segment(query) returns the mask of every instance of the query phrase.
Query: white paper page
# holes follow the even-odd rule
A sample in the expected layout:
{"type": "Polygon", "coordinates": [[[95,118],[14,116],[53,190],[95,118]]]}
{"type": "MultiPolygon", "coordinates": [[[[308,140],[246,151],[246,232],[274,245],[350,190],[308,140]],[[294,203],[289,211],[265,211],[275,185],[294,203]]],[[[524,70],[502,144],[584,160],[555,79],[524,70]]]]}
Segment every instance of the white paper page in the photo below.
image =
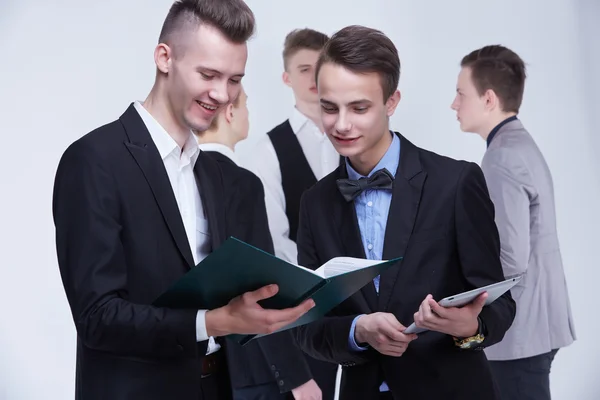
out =
{"type": "Polygon", "coordinates": [[[308,268],[301,266],[297,264],[293,264],[296,266],[301,269],[305,270],[313,274],[317,275],[322,278],[325,278],[322,274],[321,268],[320,268],[316,270],[312,270],[308,268]]]}
{"type": "Polygon", "coordinates": [[[384,262],[381,260],[375,260],[363,259],[348,257],[336,257],[324,264],[315,271],[320,277],[328,278],[343,274],[352,271],[361,269],[384,262]]]}

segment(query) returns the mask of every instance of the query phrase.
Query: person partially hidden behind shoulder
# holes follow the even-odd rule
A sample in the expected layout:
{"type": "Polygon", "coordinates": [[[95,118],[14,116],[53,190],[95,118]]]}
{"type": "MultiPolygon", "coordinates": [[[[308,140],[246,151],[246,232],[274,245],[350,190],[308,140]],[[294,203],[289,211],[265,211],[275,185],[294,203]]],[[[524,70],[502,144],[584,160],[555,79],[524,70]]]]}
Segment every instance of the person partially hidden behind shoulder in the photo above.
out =
{"type": "MultiPolygon", "coordinates": [[[[226,221],[228,234],[256,246],[266,241],[270,243],[268,251],[274,254],[268,223],[264,198],[264,188],[259,178],[251,172],[239,166],[235,147],[237,143],[247,138],[249,130],[249,118],[247,104],[247,94],[242,87],[239,95],[216,116],[207,130],[195,132],[201,150],[219,162],[227,181],[224,199],[230,216],[226,221]]],[[[321,399],[321,391],[314,380],[304,354],[297,344],[289,331],[256,339],[243,347],[231,340],[225,340],[225,344],[234,400],[273,400],[290,398],[297,399],[321,399]],[[277,370],[273,372],[272,365],[277,365],[277,370]]]]}
{"type": "Polygon", "coordinates": [[[490,367],[482,348],[501,342],[515,315],[515,304],[509,292],[485,307],[486,293],[463,308],[443,308],[435,301],[451,295],[504,280],[500,259],[500,243],[493,210],[482,171],[476,164],[447,158],[419,148],[399,133],[390,131],[388,123],[400,100],[398,88],[400,63],[396,47],[383,33],[366,27],[349,26],[334,34],[322,50],[316,70],[323,125],[326,133],[339,153],[345,157],[345,163],[306,192],[302,197],[298,238],[298,264],[315,269],[333,257],[346,256],[373,259],[404,258],[337,307],[323,319],[297,328],[296,333],[301,347],[313,357],[342,364],[343,369],[339,399],[493,400],[498,398],[490,367]],[[420,327],[430,330],[417,336],[403,332],[413,321],[420,327]]]}
{"type": "MultiPolygon", "coordinates": [[[[53,206],[58,262],[63,283],[77,332],[77,349],[75,398],[79,400],[173,399],[186,400],[231,399],[231,386],[221,338],[231,333],[247,334],[270,333],[296,320],[315,304],[308,300],[292,310],[265,310],[256,302],[274,295],[278,287],[270,285],[234,298],[226,306],[211,310],[157,308],[150,305],[178,279],[224,242],[231,230],[226,221],[231,214],[225,201],[229,179],[216,161],[200,151],[192,132],[206,130],[217,113],[239,94],[247,58],[247,40],[254,32],[254,15],[242,0],[180,0],[173,4],[166,18],[154,54],[157,78],[145,102],[135,102],[115,121],[95,129],[70,145],[59,162],[54,185],[53,206]]],[[[266,221],[265,205],[257,202],[248,217],[259,223],[266,221]]],[[[260,246],[272,252],[272,241],[268,235],[262,235],[260,246]]],[[[273,363],[274,375],[279,366],[273,363]]]]}
{"type": "Polygon", "coordinates": [[[576,337],[557,233],[552,175],[543,155],[517,115],[523,98],[526,75],[525,64],[515,52],[503,46],[493,45],[475,50],[462,59],[455,97],[451,107],[456,113],[462,130],[479,134],[486,141],[487,149],[482,161],[482,167],[495,209],[495,219],[500,234],[502,266],[506,277],[525,274],[518,284],[511,290],[517,305],[517,314],[503,341],[485,350],[499,387],[502,400],[547,400],[551,398],[549,377],[551,365],[558,350],[573,343],[576,337]]]}

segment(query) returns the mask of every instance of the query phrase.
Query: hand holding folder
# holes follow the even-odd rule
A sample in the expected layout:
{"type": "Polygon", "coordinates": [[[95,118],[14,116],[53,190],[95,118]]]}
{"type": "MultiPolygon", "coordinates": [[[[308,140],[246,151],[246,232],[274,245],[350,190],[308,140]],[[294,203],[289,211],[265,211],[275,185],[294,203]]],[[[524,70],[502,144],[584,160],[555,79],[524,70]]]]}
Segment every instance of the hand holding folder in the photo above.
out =
{"type": "MultiPolygon", "coordinates": [[[[356,292],[385,270],[398,262],[401,258],[385,261],[340,257],[332,259],[315,271],[292,264],[234,238],[229,238],[224,244],[199,263],[154,302],[154,306],[161,307],[212,310],[226,305],[234,298],[268,285],[276,284],[279,290],[274,296],[258,302],[263,308],[281,310],[297,306],[307,299],[313,299],[316,305],[297,320],[276,331],[281,331],[315,321],[356,292]]],[[[240,343],[244,344],[256,337],[265,335],[233,335],[240,343]]]]}

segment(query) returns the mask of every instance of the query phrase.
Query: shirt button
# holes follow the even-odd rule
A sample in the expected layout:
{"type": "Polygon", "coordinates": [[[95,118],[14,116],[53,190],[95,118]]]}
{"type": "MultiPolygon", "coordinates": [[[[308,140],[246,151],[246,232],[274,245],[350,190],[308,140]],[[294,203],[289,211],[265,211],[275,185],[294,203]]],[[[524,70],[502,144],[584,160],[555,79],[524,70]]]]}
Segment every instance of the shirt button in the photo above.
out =
{"type": "Polygon", "coordinates": [[[373,206],[373,202],[371,201],[370,200],[367,204],[368,207],[372,207],[373,206]]]}
{"type": "Polygon", "coordinates": [[[368,246],[367,246],[369,250],[372,250],[373,249],[373,245],[372,244],[368,244],[368,246]]]}

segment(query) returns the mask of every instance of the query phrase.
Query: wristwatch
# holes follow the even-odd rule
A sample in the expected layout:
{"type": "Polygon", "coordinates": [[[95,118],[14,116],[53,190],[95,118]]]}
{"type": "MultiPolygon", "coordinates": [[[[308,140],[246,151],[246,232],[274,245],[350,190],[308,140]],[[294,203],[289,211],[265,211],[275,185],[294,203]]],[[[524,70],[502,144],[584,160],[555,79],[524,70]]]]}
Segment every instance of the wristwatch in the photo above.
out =
{"type": "Polygon", "coordinates": [[[453,337],[455,345],[463,349],[471,349],[476,348],[482,344],[485,339],[485,327],[482,320],[478,316],[478,331],[476,335],[469,337],[465,338],[461,338],[453,337]]]}

